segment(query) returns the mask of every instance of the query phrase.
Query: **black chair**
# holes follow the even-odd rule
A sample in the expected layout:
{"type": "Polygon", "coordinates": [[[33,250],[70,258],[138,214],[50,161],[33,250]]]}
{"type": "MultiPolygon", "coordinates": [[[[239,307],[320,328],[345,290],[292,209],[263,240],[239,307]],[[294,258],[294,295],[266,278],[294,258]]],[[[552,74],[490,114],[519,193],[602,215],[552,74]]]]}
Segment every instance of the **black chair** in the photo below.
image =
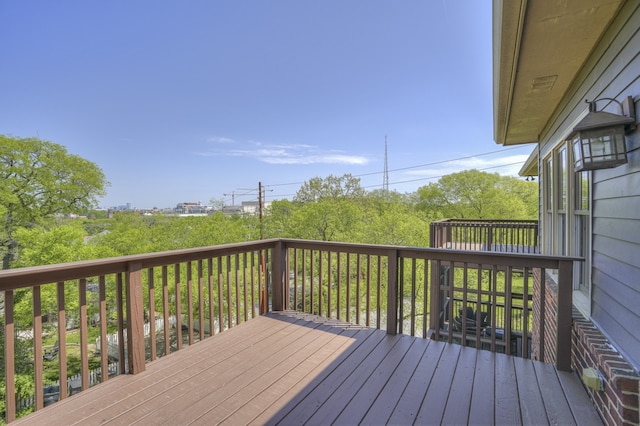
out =
{"type": "MultiPolygon", "coordinates": [[[[466,332],[471,334],[475,334],[478,328],[477,320],[478,322],[477,313],[469,306],[467,306],[466,309],[460,308],[459,312],[459,316],[455,317],[453,326],[455,331],[461,332],[463,328],[463,317],[466,317],[464,321],[466,325],[466,332]]],[[[480,325],[479,323],[481,333],[488,324],[488,312],[480,312],[480,325]]]]}

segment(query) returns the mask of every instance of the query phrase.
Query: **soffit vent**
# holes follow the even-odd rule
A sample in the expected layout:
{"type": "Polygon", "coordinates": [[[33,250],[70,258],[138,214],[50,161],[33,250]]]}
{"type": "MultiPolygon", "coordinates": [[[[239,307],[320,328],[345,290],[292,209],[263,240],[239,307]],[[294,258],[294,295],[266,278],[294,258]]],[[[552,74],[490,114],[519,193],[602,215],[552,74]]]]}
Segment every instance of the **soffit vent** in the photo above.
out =
{"type": "Polygon", "coordinates": [[[550,75],[536,78],[532,80],[531,87],[531,92],[549,92],[553,87],[557,79],[558,75],[550,75]]]}

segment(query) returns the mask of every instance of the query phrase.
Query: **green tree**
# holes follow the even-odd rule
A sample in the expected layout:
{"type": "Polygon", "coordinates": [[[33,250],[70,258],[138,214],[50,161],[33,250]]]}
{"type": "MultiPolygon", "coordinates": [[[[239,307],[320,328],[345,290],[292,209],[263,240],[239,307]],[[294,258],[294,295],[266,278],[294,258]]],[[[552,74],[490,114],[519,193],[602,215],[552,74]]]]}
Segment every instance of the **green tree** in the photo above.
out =
{"type": "Polygon", "coordinates": [[[532,182],[526,182],[516,178],[474,170],[469,170],[444,176],[436,183],[431,183],[418,189],[417,194],[417,207],[434,219],[447,218],[492,219],[537,219],[537,185],[532,182]]]}
{"type": "Polygon", "coordinates": [[[35,138],[14,138],[0,135],[0,218],[2,225],[0,232],[0,249],[3,253],[3,269],[9,268],[17,251],[18,243],[15,233],[18,228],[31,228],[44,218],[59,214],[75,213],[88,210],[95,205],[98,197],[105,195],[106,179],[101,169],[93,163],[76,155],[70,154],[63,146],[35,138]]]}
{"type": "Polygon", "coordinates": [[[411,197],[395,192],[376,191],[369,194],[366,198],[366,206],[363,206],[362,211],[367,216],[362,220],[363,226],[361,236],[353,241],[373,244],[412,246],[429,246],[429,218],[420,213],[415,207],[411,197]]]}
{"type": "Polygon", "coordinates": [[[294,202],[314,202],[326,198],[336,198],[340,197],[353,198],[358,198],[364,196],[365,192],[360,183],[360,179],[356,178],[349,174],[345,174],[340,177],[330,175],[323,179],[319,177],[313,178],[305,182],[297,192],[294,198],[294,202]]]}

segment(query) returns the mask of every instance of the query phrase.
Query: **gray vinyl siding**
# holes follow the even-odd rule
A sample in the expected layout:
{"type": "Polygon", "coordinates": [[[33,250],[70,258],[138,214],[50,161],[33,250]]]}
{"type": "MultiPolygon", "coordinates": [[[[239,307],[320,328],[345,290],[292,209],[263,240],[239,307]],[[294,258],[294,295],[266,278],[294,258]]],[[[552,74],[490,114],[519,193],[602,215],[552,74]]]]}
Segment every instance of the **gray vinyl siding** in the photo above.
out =
{"type": "MultiPolygon", "coordinates": [[[[614,343],[636,366],[640,365],[640,278],[640,129],[627,137],[628,163],[613,169],[595,171],[592,175],[593,211],[592,270],[592,308],[591,315],[594,321],[614,343]]],[[[634,11],[629,15],[631,7],[627,7],[612,26],[609,43],[597,69],[602,71],[594,86],[602,89],[603,96],[614,97],[620,100],[625,96],[632,95],[637,108],[640,97],[640,7],[633,1],[634,11]],[[606,64],[609,57],[614,60],[606,64]]]]}
{"type": "MultiPolygon", "coordinates": [[[[591,317],[594,322],[612,341],[615,347],[623,353],[636,367],[640,367],[640,127],[626,138],[629,163],[613,169],[592,171],[592,238],[591,317]]],[[[620,101],[630,94],[634,99],[636,109],[640,109],[640,2],[628,1],[601,40],[557,110],[549,121],[541,142],[541,158],[545,157],[567,134],[569,127],[586,109],[583,99],[614,98],[620,101]]]]}

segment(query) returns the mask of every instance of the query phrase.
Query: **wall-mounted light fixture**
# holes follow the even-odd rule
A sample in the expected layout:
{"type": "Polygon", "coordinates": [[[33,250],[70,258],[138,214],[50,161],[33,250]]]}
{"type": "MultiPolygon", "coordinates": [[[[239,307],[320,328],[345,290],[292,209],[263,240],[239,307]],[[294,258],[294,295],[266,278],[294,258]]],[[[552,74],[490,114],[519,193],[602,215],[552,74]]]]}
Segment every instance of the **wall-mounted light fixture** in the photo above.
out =
{"type": "Polygon", "coordinates": [[[571,136],[575,161],[574,168],[576,172],[584,170],[593,170],[607,168],[612,168],[627,162],[625,135],[634,130],[636,126],[634,102],[632,97],[628,96],[622,103],[614,99],[608,98],[603,98],[592,101],[586,101],[589,105],[589,114],[575,126],[571,136]],[[622,115],[597,110],[596,103],[603,100],[613,101],[619,105],[622,115]]]}

